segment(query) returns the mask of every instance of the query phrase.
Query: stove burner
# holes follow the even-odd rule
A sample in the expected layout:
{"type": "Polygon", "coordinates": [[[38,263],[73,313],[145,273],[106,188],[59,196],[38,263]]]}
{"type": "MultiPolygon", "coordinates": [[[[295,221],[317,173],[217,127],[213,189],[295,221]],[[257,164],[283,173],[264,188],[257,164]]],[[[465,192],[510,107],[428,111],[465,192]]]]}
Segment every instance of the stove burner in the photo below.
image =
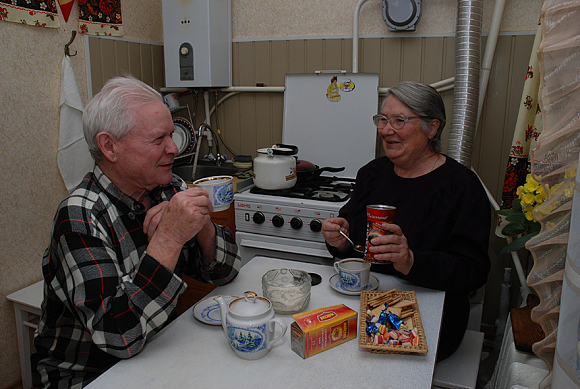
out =
{"type": "Polygon", "coordinates": [[[337,195],[333,193],[326,192],[318,194],[320,195],[317,196],[322,199],[333,199],[335,198],[340,199],[340,196],[337,195]]]}
{"type": "Polygon", "coordinates": [[[354,184],[352,183],[339,183],[334,186],[334,190],[345,193],[350,193],[354,188],[354,184]]]}
{"type": "Polygon", "coordinates": [[[267,190],[256,187],[250,189],[250,193],[295,198],[335,202],[345,201],[349,199],[354,186],[355,179],[321,176],[314,179],[303,182],[297,182],[293,187],[279,190],[267,190]]]}

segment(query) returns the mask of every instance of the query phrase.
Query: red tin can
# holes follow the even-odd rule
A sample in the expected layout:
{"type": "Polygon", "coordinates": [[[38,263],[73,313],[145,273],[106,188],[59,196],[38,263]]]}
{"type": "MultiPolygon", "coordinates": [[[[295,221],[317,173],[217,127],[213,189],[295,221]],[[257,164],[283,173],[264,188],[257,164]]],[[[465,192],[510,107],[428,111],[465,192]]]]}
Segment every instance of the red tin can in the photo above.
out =
{"type": "Polygon", "coordinates": [[[387,205],[367,205],[367,239],[365,249],[365,254],[364,259],[370,262],[375,262],[374,255],[369,251],[369,247],[373,245],[369,242],[375,237],[389,234],[389,232],[382,229],[381,226],[384,223],[392,223],[396,212],[396,207],[387,205]]]}

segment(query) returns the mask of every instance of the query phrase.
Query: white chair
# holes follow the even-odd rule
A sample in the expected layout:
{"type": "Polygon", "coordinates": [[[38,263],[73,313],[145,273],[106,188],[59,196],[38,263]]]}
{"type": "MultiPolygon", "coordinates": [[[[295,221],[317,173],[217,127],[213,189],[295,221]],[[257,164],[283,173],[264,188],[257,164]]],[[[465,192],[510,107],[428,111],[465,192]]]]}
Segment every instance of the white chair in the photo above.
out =
{"type": "Polygon", "coordinates": [[[457,351],[449,357],[435,365],[432,387],[437,388],[470,389],[475,389],[478,375],[484,338],[484,333],[479,331],[481,324],[483,301],[485,293],[485,286],[478,290],[475,296],[470,299],[471,307],[469,320],[467,330],[457,351]]]}

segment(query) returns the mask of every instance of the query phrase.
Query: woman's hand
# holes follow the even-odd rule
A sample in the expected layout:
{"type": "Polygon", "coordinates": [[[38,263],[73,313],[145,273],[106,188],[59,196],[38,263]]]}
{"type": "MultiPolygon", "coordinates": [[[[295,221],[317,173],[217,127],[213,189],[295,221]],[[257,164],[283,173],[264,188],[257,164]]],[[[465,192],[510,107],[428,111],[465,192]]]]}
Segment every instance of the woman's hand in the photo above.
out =
{"type": "Polygon", "coordinates": [[[345,234],[349,235],[349,224],[347,220],[343,218],[331,218],[324,221],[322,225],[322,233],[326,241],[329,245],[337,248],[341,252],[345,252],[350,248],[350,244],[346,238],[340,234],[339,230],[342,230],[345,234]]]}
{"type": "Polygon", "coordinates": [[[414,257],[413,253],[408,246],[407,240],[401,229],[398,225],[391,223],[383,223],[380,227],[384,230],[390,232],[390,234],[373,238],[370,243],[369,251],[374,254],[374,259],[378,261],[382,261],[386,263],[391,262],[396,270],[405,275],[409,274],[414,262],[414,257]]]}

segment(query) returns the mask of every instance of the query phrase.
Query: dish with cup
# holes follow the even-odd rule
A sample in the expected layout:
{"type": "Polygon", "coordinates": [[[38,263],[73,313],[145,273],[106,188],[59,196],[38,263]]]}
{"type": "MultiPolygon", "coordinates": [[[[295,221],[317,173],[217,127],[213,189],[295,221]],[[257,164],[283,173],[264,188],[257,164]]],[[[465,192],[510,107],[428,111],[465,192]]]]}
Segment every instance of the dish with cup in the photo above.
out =
{"type": "Polygon", "coordinates": [[[340,278],[338,274],[334,274],[329,280],[330,287],[336,291],[343,294],[348,295],[357,296],[355,295],[360,295],[362,291],[369,291],[376,290],[379,286],[379,281],[374,275],[370,275],[368,284],[363,290],[359,291],[349,291],[343,288],[340,278]]]}
{"type": "Polygon", "coordinates": [[[359,292],[365,288],[369,282],[370,270],[371,265],[362,259],[358,258],[347,258],[334,263],[334,267],[339,276],[341,283],[343,289],[354,292],[359,292]]]}

